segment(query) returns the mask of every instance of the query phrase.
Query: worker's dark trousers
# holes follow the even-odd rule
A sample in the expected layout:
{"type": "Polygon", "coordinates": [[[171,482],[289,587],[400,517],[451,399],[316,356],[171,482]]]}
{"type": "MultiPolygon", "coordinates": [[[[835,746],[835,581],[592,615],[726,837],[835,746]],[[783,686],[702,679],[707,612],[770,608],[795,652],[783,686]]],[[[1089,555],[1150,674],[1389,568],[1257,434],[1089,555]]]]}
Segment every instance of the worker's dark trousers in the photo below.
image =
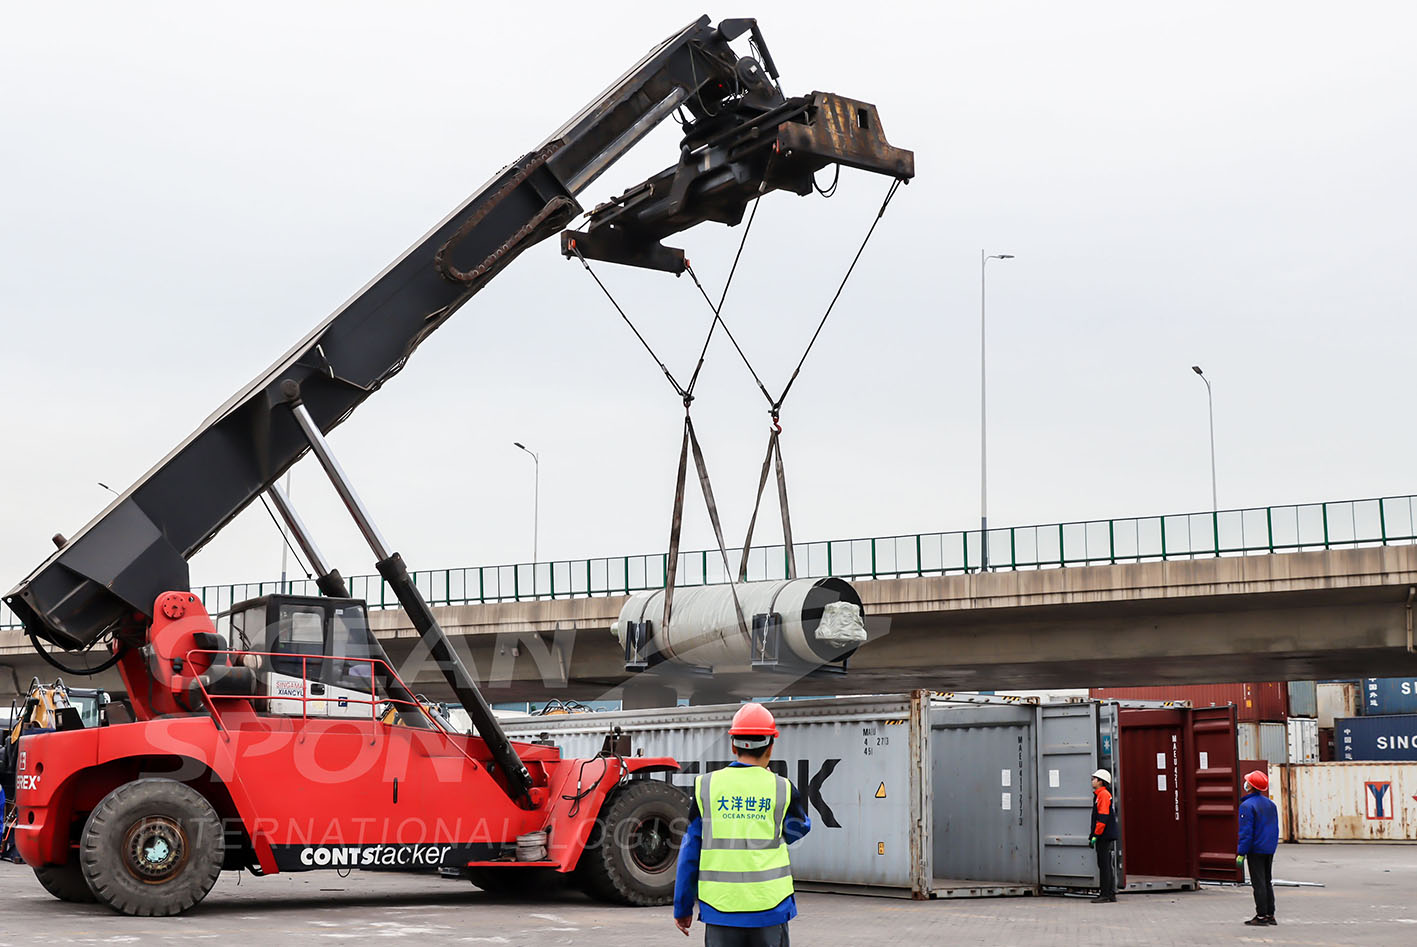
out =
{"type": "Polygon", "coordinates": [[[1112,854],[1115,840],[1098,838],[1095,844],[1095,848],[1100,880],[1100,896],[1112,898],[1116,896],[1116,885],[1113,867],[1112,854]]]}
{"type": "Polygon", "coordinates": [[[784,923],[767,927],[740,927],[715,925],[705,923],[705,947],[789,947],[788,923],[784,923]]]}
{"type": "Polygon", "coordinates": [[[1274,854],[1252,854],[1246,856],[1256,909],[1256,915],[1260,917],[1269,917],[1275,914],[1275,902],[1272,872],[1274,854]]]}

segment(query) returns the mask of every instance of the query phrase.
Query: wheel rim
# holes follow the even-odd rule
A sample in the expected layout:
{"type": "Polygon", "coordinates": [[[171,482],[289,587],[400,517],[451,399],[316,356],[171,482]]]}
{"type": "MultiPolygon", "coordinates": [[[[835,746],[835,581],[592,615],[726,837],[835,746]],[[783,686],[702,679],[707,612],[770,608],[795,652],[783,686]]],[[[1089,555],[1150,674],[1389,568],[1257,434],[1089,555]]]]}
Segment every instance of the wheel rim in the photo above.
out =
{"type": "Polygon", "coordinates": [[[189,845],[187,835],[179,823],[166,817],[144,817],[131,826],[125,834],[123,850],[125,868],[137,879],[147,884],[160,884],[170,880],[180,872],[188,859],[189,845]]]}
{"type": "Polygon", "coordinates": [[[667,870],[675,860],[670,823],[662,816],[650,816],[639,821],[631,834],[629,841],[629,852],[636,865],[645,872],[656,873],[667,870]]]}

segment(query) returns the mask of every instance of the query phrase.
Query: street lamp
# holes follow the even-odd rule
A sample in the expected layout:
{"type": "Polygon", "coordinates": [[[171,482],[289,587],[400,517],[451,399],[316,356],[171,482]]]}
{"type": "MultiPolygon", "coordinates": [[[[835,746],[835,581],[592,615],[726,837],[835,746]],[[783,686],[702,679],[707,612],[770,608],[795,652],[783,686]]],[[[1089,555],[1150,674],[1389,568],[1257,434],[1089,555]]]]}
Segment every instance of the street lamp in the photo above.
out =
{"type": "Polygon", "coordinates": [[[1216,481],[1213,400],[1213,395],[1210,383],[1199,365],[1192,365],[1192,371],[1202,379],[1207,389],[1209,417],[1211,465],[1212,471],[1212,512],[1218,512],[1218,497],[1216,481]]]}
{"type": "Polygon", "coordinates": [[[981,248],[981,503],[981,573],[988,569],[987,528],[987,469],[986,358],[986,316],[985,295],[987,263],[991,260],[1007,260],[1015,258],[1013,254],[997,254],[987,255],[981,248]]]}
{"type": "Polygon", "coordinates": [[[519,442],[514,442],[514,446],[529,454],[534,459],[534,526],[533,549],[533,583],[535,580],[535,565],[538,559],[539,519],[539,455],[529,449],[523,444],[519,442]]]}

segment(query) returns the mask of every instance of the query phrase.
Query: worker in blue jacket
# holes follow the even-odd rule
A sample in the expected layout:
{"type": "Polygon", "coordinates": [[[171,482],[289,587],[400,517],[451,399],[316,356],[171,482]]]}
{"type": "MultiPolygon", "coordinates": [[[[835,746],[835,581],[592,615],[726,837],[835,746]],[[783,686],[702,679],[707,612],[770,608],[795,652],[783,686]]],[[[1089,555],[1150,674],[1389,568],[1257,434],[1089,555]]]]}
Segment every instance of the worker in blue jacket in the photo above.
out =
{"type": "Polygon", "coordinates": [[[1239,823],[1237,849],[1237,864],[1244,865],[1247,860],[1256,909],[1256,915],[1243,923],[1249,926],[1276,925],[1272,865],[1278,842],[1278,820],[1277,807],[1266,795],[1268,788],[1268,777],[1263,771],[1255,770],[1244,777],[1244,797],[1239,808],[1239,823]]]}

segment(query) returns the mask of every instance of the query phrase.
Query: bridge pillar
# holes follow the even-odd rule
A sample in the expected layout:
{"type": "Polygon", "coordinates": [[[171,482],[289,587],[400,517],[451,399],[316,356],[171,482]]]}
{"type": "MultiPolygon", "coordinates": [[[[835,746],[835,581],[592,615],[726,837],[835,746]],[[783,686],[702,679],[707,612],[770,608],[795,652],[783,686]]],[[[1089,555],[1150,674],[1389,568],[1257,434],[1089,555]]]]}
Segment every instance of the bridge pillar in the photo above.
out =
{"type": "Polygon", "coordinates": [[[677,706],[678,698],[676,690],[671,686],[659,683],[632,681],[624,685],[622,691],[623,709],[628,710],[671,708],[677,706]]]}

